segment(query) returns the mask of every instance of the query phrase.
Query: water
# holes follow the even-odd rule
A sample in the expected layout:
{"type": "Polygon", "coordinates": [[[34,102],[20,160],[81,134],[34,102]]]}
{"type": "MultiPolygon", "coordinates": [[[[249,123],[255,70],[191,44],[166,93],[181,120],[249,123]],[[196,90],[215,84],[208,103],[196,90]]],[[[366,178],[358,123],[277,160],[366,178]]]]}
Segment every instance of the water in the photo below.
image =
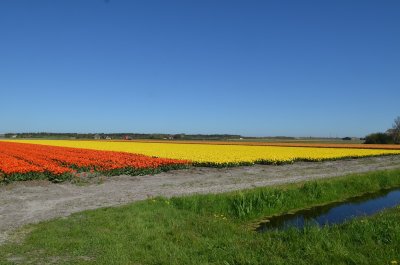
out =
{"type": "Polygon", "coordinates": [[[392,208],[400,204],[400,188],[392,190],[386,190],[375,193],[352,198],[342,202],[333,203],[327,205],[314,207],[309,209],[301,210],[292,214],[288,214],[272,217],[267,221],[260,224],[256,230],[260,232],[264,232],[276,229],[286,229],[290,227],[302,228],[307,225],[317,225],[322,226],[326,225],[339,224],[359,216],[368,216],[388,208],[392,208]]]}

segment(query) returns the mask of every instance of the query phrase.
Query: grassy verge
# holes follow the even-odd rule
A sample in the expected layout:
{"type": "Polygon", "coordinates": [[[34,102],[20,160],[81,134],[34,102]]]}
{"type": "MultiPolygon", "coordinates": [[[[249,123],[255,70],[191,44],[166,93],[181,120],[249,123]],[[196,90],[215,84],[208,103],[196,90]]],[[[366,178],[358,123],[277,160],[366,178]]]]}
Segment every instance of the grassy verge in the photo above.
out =
{"type": "Polygon", "coordinates": [[[353,174],[342,177],[277,186],[259,188],[220,194],[196,195],[173,198],[169,199],[176,207],[183,210],[187,210],[201,214],[223,214],[235,219],[238,222],[254,219],[264,216],[269,216],[289,211],[332,202],[342,200],[351,197],[392,187],[400,187],[400,170],[390,170],[386,171],[379,171],[360,174],[353,174]]]}
{"type": "Polygon", "coordinates": [[[368,218],[359,218],[341,225],[321,228],[315,227],[308,227],[302,230],[292,229],[261,234],[251,231],[248,224],[263,216],[281,213],[295,209],[339,200],[384,188],[400,186],[400,169],[362,174],[350,175],[343,177],[275,187],[267,187],[215,195],[199,195],[167,199],[163,198],[155,198],[121,207],[100,209],[78,213],[66,218],[41,223],[23,228],[30,231],[24,239],[0,247],[0,264],[89,264],[390,264],[394,261],[400,262],[400,208],[396,208],[368,218]]]}

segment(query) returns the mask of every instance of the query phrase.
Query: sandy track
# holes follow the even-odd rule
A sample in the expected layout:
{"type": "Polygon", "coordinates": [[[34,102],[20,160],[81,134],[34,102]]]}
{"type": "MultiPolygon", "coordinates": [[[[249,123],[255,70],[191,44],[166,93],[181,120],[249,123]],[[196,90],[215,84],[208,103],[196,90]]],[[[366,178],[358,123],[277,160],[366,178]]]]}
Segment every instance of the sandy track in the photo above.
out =
{"type": "Polygon", "coordinates": [[[344,175],[350,173],[387,169],[400,168],[400,156],[385,156],[383,157],[376,157],[322,162],[300,162],[289,165],[274,166],[268,165],[260,165],[225,169],[205,168],[194,168],[183,170],[177,170],[150,176],[120,176],[108,178],[101,184],[90,184],[82,186],[70,183],[56,184],[44,181],[32,182],[20,182],[0,187],[0,243],[4,241],[8,232],[25,224],[33,223],[57,217],[66,216],[72,213],[88,209],[93,209],[101,207],[120,205],[158,195],[170,197],[171,196],[198,193],[216,193],[254,187],[271,185],[344,175]]]}

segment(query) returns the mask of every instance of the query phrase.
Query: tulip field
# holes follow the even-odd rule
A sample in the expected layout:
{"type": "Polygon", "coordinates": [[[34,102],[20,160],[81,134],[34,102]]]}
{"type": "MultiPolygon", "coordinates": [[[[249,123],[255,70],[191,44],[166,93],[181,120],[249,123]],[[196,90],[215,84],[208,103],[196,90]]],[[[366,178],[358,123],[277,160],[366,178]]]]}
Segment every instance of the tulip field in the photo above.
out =
{"type": "Polygon", "coordinates": [[[400,154],[400,150],[384,149],[336,148],[293,147],[285,146],[268,146],[205,144],[136,142],[130,141],[94,141],[60,140],[15,140],[13,141],[0,141],[0,178],[4,180],[19,180],[45,178],[52,180],[61,180],[77,172],[92,171],[112,175],[118,175],[123,174],[134,175],[158,172],[164,170],[185,167],[189,165],[219,167],[260,164],[278,164],[291,163],[297,161],[318,161],[383,155],[400,154]]]}
{"type": "Polygon", "coordinates": [[[278,164],[289,163],[297,161],[316,161],[331,160],[345,158],[352,158],[383,155],[400,154],[400,145],[398,150],[347,148],[314,148],[310,147],[270,146],[227,145],[220,145],[207,143],[203,144],[185,144],[173,142],[160,143],[127,141],[94,141],[64,140],[17,140],[14,142],[64,147],[123,152],[157,157],[190,161],[192,165],[213,166],[229,166],[259,164],[278,164]]]}
{"type": "Polygon", "coordinates": [[[100,151],[76,148],[72,148],[8,142],[0,141],[0,181],[36,179],[48,179],[54,181],[61,181],[79,172],[84,171],[100,172],[106,174],[116,175],[125,174],[134,175],[154,173],[163,170],[175,168],[179,168],[188,164],[188,161],[163,158],[156,158],[143,155],[118,152],[100,151]]]}

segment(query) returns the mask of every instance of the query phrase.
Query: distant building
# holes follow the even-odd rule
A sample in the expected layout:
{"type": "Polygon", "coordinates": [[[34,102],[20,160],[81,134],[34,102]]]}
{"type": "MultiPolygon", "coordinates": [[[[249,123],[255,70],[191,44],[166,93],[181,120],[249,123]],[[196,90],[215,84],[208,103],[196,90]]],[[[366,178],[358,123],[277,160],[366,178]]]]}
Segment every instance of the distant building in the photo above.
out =
{"type": "Polygon", "coordinates": [[[11,138],[17,138],[17,135],[12,135],[11,138]]]}
{"type": "Polygon", "coordinates": [[[95,140],[97,140],[101,139],[101,136],[98,134],[97,133],[94,137],[95,140]]]}
{"type": "Polygon", "coordinates": [[[132,137],[128,136],[124,136],[124,140],[132,140],[132,137]]]}
{"type": "Polygon", "coordinates": [[[108,136],[104,139],[109,140],[113,139],[109,136],[108,136]]]}

